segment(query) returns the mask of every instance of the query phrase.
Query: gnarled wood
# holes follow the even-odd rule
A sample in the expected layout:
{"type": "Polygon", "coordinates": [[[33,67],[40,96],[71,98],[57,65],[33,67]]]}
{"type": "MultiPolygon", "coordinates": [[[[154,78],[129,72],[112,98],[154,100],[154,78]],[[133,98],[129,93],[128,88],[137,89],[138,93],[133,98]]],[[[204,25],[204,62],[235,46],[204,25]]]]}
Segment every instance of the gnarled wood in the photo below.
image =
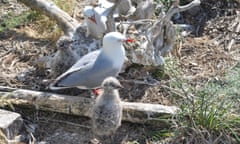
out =
{"type": "Polygon", "coordinates": [[[23,3],[27,6],[35,10],[37,10],[43,13],[54,20],[56,20],[57,23],[61,28],[64,32],[65,35],[69,35],[69,36],[73,34],[76,30],[76,28],[80,25],[77,20],[76,20],[73,18],[67,13],[62,10],[51,1],[45,0],[17,0],[23,3]]]}
{"type": "MultiPolygon", "coordinates": [[[[158,66],[164,63],[164,56],[171,51],[173,47],[177,37],[175,28],[170,20],[173,14],[178,13],[176,12],[184,11],[200,4],[200,0],[193,0],[190,4],[183,6],[179,6],[179,1],[176,1],[172,6],[167,13],[161,12],[158,19],[154,20],[153,24],[150,26],[145,26],[137,29],[138,33],[135,37],[140,39],[131,45],[127,48],[127,55],[130,63],[134,63],[151,66],[158,66]],[[145,31],[145,35],[141,34],[145,31]]],[[[43,13],[53,19],[57,21],[57,23],[61,28],[64,31],[65,35],[72,36],[73,40],[73,48],[80,57],[91,51],[100,48],[100,47],[94,39],[85,36],[85,29],[78,22],[65,12],[58,8],[54,3],[49,0],[18,0],[31,8],[39,11],[43,13]]],[[[113,16],[114,11],[119,4],[120,0],[116,0],[116,2],[109,12],[107,16],[108,19],[106,23],[108,32],[115,31],[115,22],[113,16]]]]}
{"type": "MultiPolygon", "coordinates": [[[[81,116],[91,117],[92,106],[94,102],[94,100],[90,98],[87,98],[75,96],[62,95],[44,92],[20,89],[16,89],[11,92],[0,92],[0,98],[4,96],[9,100],[12,104],[22,106],[35,106],[36,109],[51,111],[81,116]]],[[[167,126],[166,117],[170,117],[177,113],[178,108],[174,106],[166,106],[155,104],[134,103],[130,102],[122,102],[123,106],[123,120],[135,123],[139,123],[159,125],[167,126]]]]}

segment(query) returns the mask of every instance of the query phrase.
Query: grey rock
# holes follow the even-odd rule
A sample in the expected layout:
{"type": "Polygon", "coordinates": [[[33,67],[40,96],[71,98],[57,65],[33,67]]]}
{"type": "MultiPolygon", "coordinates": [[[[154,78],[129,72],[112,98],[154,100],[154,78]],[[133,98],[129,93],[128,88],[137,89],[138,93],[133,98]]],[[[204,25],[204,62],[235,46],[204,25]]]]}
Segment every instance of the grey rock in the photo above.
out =
{"type": "Polygon", "coordinates": [[[19,133],[21,129],[23,124],[23,120],[20,114],[13,112],[1,109],[0,110],[0,129],[6,137],[8,139],[14,139],[15,136],[19,133]]]}

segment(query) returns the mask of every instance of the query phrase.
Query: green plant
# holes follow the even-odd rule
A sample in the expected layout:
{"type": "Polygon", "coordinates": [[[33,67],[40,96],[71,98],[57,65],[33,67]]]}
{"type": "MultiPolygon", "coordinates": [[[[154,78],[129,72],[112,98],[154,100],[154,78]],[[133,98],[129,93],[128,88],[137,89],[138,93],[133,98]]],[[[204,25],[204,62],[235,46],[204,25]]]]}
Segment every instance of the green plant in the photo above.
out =
{"type": "Polygon", "coordinates": [[[169,9],[169,8],[171,5],[171,0],[155,0],[155,2],[162,4],[167,8],[165,9],[169,9]]]}
{"type": "MultiPolygon", "coordinates": [[[[39,33],[45,37],[48,37],[52,39],[57,39],[61,34],[62,36],[62,30],[57,26],[56,21],[55,21],[44,15],[39,12],[37,12],[39,16],[37,20],[34,22],[34,26],[33,26],[38,32],[39,33]]],[[[64,11],[68,13],[70,15],[72,15],[75,5],[76,1],[74,0],[65,1],[59,0],[53,0],[54,3],[60,8],[64,11]]]]}
{"type": "Polygon", "coordinates": [[[192,81],[184,79],[184,71],[181,67],[180,63],[172,58],[167,58],[165,62],[164,68],[164,72],[168,74],[170,78],[167,84],[170,88],[170,92],[172,92],[172,96],[175,97],[178,106],[180,107],[181,111],[173,120],[177,126],[164,131],[155,131],[151,133],[152,138],[156,141],[165,138],[169,139],[171,137],[170,143],[191,143],[195,144],[200,143],[224,143],[228,144],[233,143],[240,143],[240,120],[239,97],[240,93],[238,89],[239,89],[240,85],[240,64],[236,65],[233,69],[227,71],[225,77],[221,78],[214,78],[203,86],[199,88],[199,87],[196,88],[192,81]],[[176,91],[180,93],[176,94],[176,91]]]}
{"type": "Polygon", "coordinates": [[[157,141],[161,139],[165,139],[166,138],[174,136],[173,135],[173,131],[168,129],[160,129],[162,130],[149,131],[148,134],[150,137],[152,141],[157,141]]]}
{"type": "Polygon", "coordinates": [[[198,139],[204,141],[208,141],[215,140],[224,141],[224,143],[236,143],[234,142],[240,143],[239,139],[240,135],[239,124],[240,126],[240,114],[235,112],[239,110],[239,101],[236,105],[236,98],[234,101],[234,97],[237,91],[233,91],[239,87],[239,81],[240,77],[238,73],[240,72],[240,68],[236,68],[226,74],[224,81],[216,80],[209,81],[202,89],[198,90],[192,88],[188,88],[189,90],[186,97],[190,97],[191,98],[185,99],[181,105],[182,112],[181,112],[179,120],[177,121],[181,121],[181,125],[185,127],[183,130],[181,127],[181,133],[188,133],[185,131],[193,131],[199,134],[202,134],[202,137],[198,139]],[[226,138],[231,136],[231,139],[226,138]],[[192,97],[189,96],[192,94],[192,97]]]}
{"type": "MultiPolygon", "coordinates": [[[[6,30],[6,29],[10,29],[16,27],[20,25],[24,25],[29,23],[30,22],[32,23],[31,27],[36,30],[39,34],[40,35],[44,37],[48,37],[54,39],[58,38],[62,33],[61,29],[58,27],[55,21],[37,11],[31,10],[29,10],[17,16],[13,16],[10,12],[6,18],[5,17],[1,23],[0,21],[0,32],[6,30]]],[[[53,2],[63,10],[71,15],[73,12],[74,7],[76,2],[75,0],[64,1],[60,0],[53,0],[53,2]]]]}
{"type": "Polygon", "coordinates": [[[8,98],[10,96],[7,94],[3,95],[0,95],[0,107],[2,107],[9,106],[13,111],[14,109],[14,108],[11,102],[8,98]]]}
{"type": "Polygon", "coordinates": [[[73,12],[74,8],[76,4],[76,0],[70,0],[66,1],[60,0],[53,0],[54,3],[58,6],[64,11],[71,15],[73,12]]]}
{"type": "Polygon", "coordinates": [[[28,11],[23,13],[18,16],[13,16],[10,12],[0,23],[0,32],[4,31],[4,30],[13,28],[17,26],[27,24],[27,23],[36,19],[36,17],[34,17],[35,13],[34,11],[28,11]]]}

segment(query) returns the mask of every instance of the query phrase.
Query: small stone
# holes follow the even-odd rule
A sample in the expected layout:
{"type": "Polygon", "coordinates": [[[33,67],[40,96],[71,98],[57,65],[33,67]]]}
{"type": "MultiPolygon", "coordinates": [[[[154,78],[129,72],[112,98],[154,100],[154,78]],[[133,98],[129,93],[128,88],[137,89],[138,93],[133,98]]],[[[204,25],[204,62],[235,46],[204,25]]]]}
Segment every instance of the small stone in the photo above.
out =
{"type": "Polygon", "coordinates": [[[16,76],[17,80],[21,81],[22,82],[26,81],[26,73],[21,73],[16,76]]]}
{"type": "Polygon", "coordinates": [[[2,131],[6,138],[10,140],[15,138],[15,136],[17,136],[20,131],[21,127],[22,129],[23,121],[20,114],[13,112],[1,109],[0,110],[0,130],[2,131]]]}

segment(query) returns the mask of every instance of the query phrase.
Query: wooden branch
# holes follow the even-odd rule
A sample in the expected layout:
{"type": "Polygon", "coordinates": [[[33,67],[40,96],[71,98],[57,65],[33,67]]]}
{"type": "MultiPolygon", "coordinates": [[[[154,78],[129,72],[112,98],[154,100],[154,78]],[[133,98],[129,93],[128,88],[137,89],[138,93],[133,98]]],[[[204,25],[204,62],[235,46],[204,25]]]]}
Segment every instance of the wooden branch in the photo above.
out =
{"type": "Polygon", "coordinates": [[[116,30],[115,25],[115,21],[113,16],[114,12],[118,6],[121,1],[122,0],[116,0],[116,1],[113,6],[110,10],[107,16],[106,27],[107,25],[107,32],[117,31],[116,30]]]}
{"type": "Polygon", "coordinates": [[[65,35],[69,35],[69,36],[73,34],[74,33],[76,28],[80,25],[77,20],[73,19],[70,15],[62,10],[52,2],[48,0],[17,0],[23,3],[27,6],[42,13],[46,15],[54,20],[56,20],[58,25],[59,25],[64,32],[65,35]]]}
{"type": "Polygon", "coordinates": [[[7,92],[11,92],[17,89],[15,88],[13,88],[4,86],[0,86],[0,91],[7,92]]]}
{"type": "MultiPolygon", "coordinates": [[[[240,32],[240,21],[239,23],[240,19],[240,16],[238,16],[235,20],[237,21],[233,24],[234,26],[235,28],[236,26],[236,30],[233,32],[237,34],[240,32]]],[[[227,48],[228,51],[230,51],[232,47],[235,43],[235,39],[233,37],[233,33],[230,33],[230,36],[231,40],[228,45],[227,48]]]]}
{"type": "MultiPolygon", "coordinates": [[[[53,111],[62,113],[75,115],[82,116],[91,117],[92,106],[94,101],[93,99],[76,96],[71,96],[55,94],[51,93],[34,91],[21,89],[18,89],[11,92],[0,92],[0,98],[4,96],[14,105],[21,106],[35,106],[36,109],[42,110],[53,111]]],[[[165,127],[170,125],[166,121],[166,117],[170,117],[177,113],[178,108],[174,106],[166,106],[155,104],[134,103],[128,102],[122,102],[123,106],[123,120],[135,123],[152,124],[165,127]]]]}
{"type": "Polygon", "coordinates": [[[169,20],[170,20],[172,16],[176,13],[180,12],[185,11],[194,7],[200,5],[200,0],[195,0],[190,3],[186,5],[182,6],[176,6],[175,2],[172,6],[171,6],[166,15],[166,19],[169,20]]]}

